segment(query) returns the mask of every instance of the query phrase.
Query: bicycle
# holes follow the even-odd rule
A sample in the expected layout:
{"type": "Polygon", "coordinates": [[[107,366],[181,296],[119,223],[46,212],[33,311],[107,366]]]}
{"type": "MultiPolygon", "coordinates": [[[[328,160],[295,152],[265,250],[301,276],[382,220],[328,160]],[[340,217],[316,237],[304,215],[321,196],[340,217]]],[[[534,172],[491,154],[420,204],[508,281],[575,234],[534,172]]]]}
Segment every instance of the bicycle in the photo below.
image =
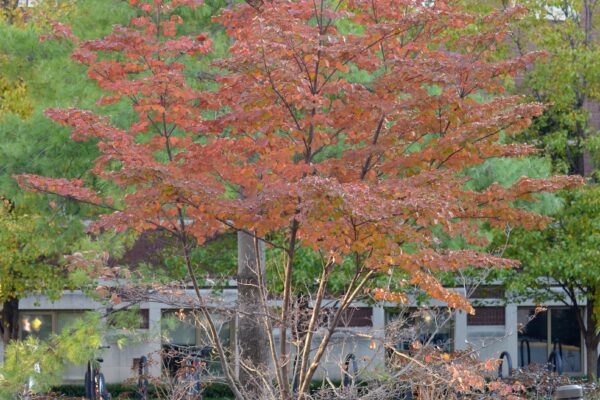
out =
{"type": "Polygon", "coordinates": [[[358,372],[358,368],[356,358],[353,353],[350,353],[346,356],[342,372],[343,374],[342,387],[348,387],[355,384],[357,378],[358,372]],[[352,367],[352,372],[350,371],[350,367],[352,367]]]}
{"type": "MultiPolygon", "coordinates": [[[[104,360],[101,358],[93,358],[87,362],[87,368],[85,376],[85,386],[86,398],[92,400],[111,400],[112,398],[106,387],[105,378],[100,369],[100,365],[104,360]]],[[[100,346],[99,349],[103,349],[110,348],[110,346],[100,346]]]]}

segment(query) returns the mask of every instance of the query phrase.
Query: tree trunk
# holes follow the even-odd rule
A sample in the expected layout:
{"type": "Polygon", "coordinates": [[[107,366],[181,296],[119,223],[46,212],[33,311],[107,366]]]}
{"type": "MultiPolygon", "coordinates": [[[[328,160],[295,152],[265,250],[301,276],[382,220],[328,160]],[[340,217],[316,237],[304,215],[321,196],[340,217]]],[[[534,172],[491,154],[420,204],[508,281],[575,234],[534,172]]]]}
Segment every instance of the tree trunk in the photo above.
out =
{"type": "Polygon", "coordinates": [[[8,343],[13,340],[18,339],[19,328],[18,321],[18,317],[19,299],[11,298],[2,305],[1,317],[0,324],[0,328],[2,331],[2,338],[5,349],[8,343]]]}
{"type": "Polygon", "coordinates": [[[587,370],[587,377],[589,382],[595,382],[597,378],[598,368],[597,370],[598,354],[598,345],[600,341],[600,335],[598,332],[598,322],[594,310],[594,300],[588,300],[586,311],[586,327],[584,337],[586,350],[587,370]]]}
{"type": "Polygon", "coordinates": [[[264,268],[265,263],[264,250],[264,242],[258,240],[258,250],[260,254],[257,257],[254,237],[246,233],[239,231],[238,236],[238,321],[237,338],[240,361],[239,379],[241,384],[250,394],[254,394],[259,399],[262,383],[257,375],[243,367],[242,363],[246,363],[252,369],[257,369],[261,372],[265,371],[268,366],[268,348],[267,335],[262,318],[267,318],[262,314],[261,291],[259,285],[264,285],[264,268]],[[263,282],[259,282],[259,276],[257,268],[261,268],[263,282]]]}
{"type": "Polygon", "coordinates": [[[294,356],[294,372],[292,389],[295,393],[298,389],[301,365],[302,346],[308,332],[308,327],[311,314],[310,303],[310,298],[306,295],[300,294],[296,296],[294,318],[294,339],[297,344],[294,356]]]}
{"type": "Polygon", "coordinates": [[[586,339],[585,342],[586,349],[587,371],[587,376],[588,382],[593,382],[597,379],[597,375],[598,369],[597,371],[598,353],[597,348],[598,344],[597,340],[595,341],[586,339]]]}

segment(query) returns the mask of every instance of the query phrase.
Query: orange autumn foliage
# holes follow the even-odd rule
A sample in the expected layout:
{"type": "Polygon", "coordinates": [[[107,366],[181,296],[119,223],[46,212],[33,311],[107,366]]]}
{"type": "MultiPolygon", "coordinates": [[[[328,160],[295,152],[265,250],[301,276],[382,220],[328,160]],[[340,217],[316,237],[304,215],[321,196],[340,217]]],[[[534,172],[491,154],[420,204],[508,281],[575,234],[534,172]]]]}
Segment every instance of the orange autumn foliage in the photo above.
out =
{"type": "MultiPolygon", "coordinates": [[[[512,267],[514,262],[474,251],[443,251],[434,246],[433,225],[451,236],[462,236],[472,243],[483,244],[478,228],[481,220],[499,227],[509,224],[537,228],[547,221],[543,217],[512,205],[541,191],[553,191],[580,184],[580,178],[520,179],[508,188],[494,184],[480,193],[465,189],[464,169],[482,164],[489,157],[521,157],[534,151],[529,145],[503,143],[498,136],[517,134],[541,113],[542,105],[503,94],[503,80],[521,70],[535,55],[502,60],[492,57],[496,44],[503,40],[508,22],[522,11],[518,9],[482,17],[468,14],[455,1],[375,0],[344,0],[316,3],[311,0],[271,1],[252,7],[246,4],[224,11],[215,20],[224,26],[232,42],[228,57],[214,63],[220,70],[217,91],[199,91],[186,80],[184,58],[201,57],[211,50],[209,35],[177,36],[177,26],[185,22],[171,12],[179,5],[196,6],[198,1],[130,1],[139,11],[129,26],[118,26],[105,38],[79,42],[72,58],[88,67],[88,75],[110,94],[97,102],[101,105],[129,99],[138,118],[128,129],[118,129],[107,119],[84,109],[48,109],[47,116],[73,129],[73,140],[96,140],[101,154],[91,171],[100,179],[109,181],[121,189],[122,197],[112,200],[85,187],[81,181],[22,175],[17,178],[22,186],[112,208],[94,224],[94,228],[149,230],[163,229],[177,236],[190,235],[200,242],[230,227],[256,232],[261,238],[275,231],[288,238],[288,252],[292,258],[294,245],[312,247],[338,261],[352,254],[360,271],[400,269],[410,276],[409,282],[454,307],[472,311],[467,301],[442,286],[433,275],[438,271],[451,271],[466,267],[512,267]],[[410,254],[403,250],[405,244],[412,245],[410,254]],[[479,29],[462,30],[477,24],[479,29]]],[[[382,288],[375,292],[380,299],[404,301],[405,297],[382,288]]],[[[73,38],[71,31],[58,24],[57,37],[73,38]]]]}

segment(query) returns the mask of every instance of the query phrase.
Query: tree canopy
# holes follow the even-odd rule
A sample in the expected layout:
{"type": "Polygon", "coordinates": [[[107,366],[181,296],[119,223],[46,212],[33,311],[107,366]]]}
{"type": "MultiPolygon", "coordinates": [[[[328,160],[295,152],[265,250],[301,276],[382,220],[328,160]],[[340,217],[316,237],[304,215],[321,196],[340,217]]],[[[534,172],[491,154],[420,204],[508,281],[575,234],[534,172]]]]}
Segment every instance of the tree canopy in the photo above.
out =
{"type": "Polygon", "coordinates": [[[517,51],[523,53],[532,48],[543,50],[547,55],[529,67],[518,85],[522,93],[526,93],[536,100],[548,104],[546,112],[536,120],[523,139],[536,144],[552,157],[557,171],[588,175],[593,172],[593,163],[598,161],[598,132],[600,126],[591,119],[593,113],[598,113],[596,105],[600,95],[600,78],[597,72],[600,67],[600,43],[594,37],[598,27],[598,2],[591,0],[565,1],[547,1],[529,0],[524,3],[529,13],[520,21],[514,24],[512,39],[517,51]]]}
{"type": "MultiPolygon", "coordinates": [[[[71,129],[72,140],[94,142],[100,154],[87,174],[75,179],[19,174],[18,181],[24,187],[89,204],[108,211],[93,224],[92,229],[165,231],[180,242],[188,273],[221,360],[225,376],[237,399],[244,398],[243,388],[237,384],[196,281],[192,248],[229,229],[242,230],[282,251],[283,278],[279,354],[274,349],[269,311],[264,309],[278,389],[282,398],[290,398],[289,374],[291,355],[287,344],[292,277],[300,266],[297,256],[301,248],[312,249],[319,257],[318,285],[308,327],[297,344],[298,394],[303,397],[343,313],[375,276],[393,275],[399,286],[414,286],[453,307],[473,311],[466,299],[441,285],[434,273],[455,271],[468,267],[511,267],[515,262],[477,250],[448,250],[437,245],[439,232],[482,246],[488,241],[479,233],[482,220],[497,228],[510,224],[539,229],[548,219],[518,204],[535,198],[534,194],[580,185],[579,177],[520,178],[506,186],[492,184],[478,191],[468,187],[465,171],[495,157],[525,157],[535,150],[531,145],[509,144],[502,138],[520,133],[541,111],[542,105],[504,94],[504,78],[515,74],[535,58],[530,54],[499,60],[495,52],[518,8],[482,16],[469,13],[453,2],[437,1],[432,4],[400,0],[330,2],[253,2],[226,9],[216,18],[232,41],[225,57],[214,60],[216,84],[205,88],[189,77],[187,66],[210,61],[211,35],[198,32],[190,36],[178,6],[197,7],[198,0],[135,1],[136,16],[101,39],[80,40],[67,26],[56,24],[53,37],[78,43],[71,57],[87,67],[88,74],[105,93],[97,105],[129,103],[135,118],[121,126],[91,110],[79,107],[47,109],[46,116],[71,129]],[[311,344],[327,283],[346,258],[353,262],[337,307],[316,348],[311,344]],[[275,233],[281,241],[270,240],[275,233]]],[[[384,286],[370,292],[376,299],[403,302],[407,295],[384,286]]],[[[265,307],[268,293],[261,288],[265,307]]]]}

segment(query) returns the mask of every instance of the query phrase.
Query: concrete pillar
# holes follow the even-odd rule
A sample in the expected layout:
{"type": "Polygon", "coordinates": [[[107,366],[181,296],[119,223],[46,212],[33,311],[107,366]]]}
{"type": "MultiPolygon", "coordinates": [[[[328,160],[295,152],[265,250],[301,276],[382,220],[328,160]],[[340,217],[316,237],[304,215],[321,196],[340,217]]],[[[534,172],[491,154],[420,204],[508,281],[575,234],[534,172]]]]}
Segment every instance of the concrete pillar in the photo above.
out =
{"type": "Polygon", "coordinates": [[[385,363],[385,348],[383,342],[385,339],[385,312],[384,308],[380,303],[372,307],[372,319],[373,337],[374,343],[378,346],[374,353],[372,363],[373,367],[384,367],[385,363]]]}
{"type": "Polygon", "coordinates": [[[156,339],[149,343],[148,344],[149,356],[153,359],[155,363],[151,363],[149,369],[149,374],[153,376],[160,377],[161,375],[161,371],[162,361],[160,360],[162,348],[162,344],[161,340],[162,336],[161,331],[161,325],[162,309],[158,303],[149,303],[149,331],[155,334],[151,335],[156,339]]]}
{"type": "Polygon", "coordinates": [[[455,310],[454,323],[454,350],[465,350],[467,347],[467,315],[465,311],[459,310],[455,310]]]}
{"type": "Polygon", "coordinates": [[[517,304],[508,304],[505,308],[505,339],[506,347],[505,351],[508,351],[512,359],[515,367],[519,364],[518,341],[518,327],[517,304]]]}

